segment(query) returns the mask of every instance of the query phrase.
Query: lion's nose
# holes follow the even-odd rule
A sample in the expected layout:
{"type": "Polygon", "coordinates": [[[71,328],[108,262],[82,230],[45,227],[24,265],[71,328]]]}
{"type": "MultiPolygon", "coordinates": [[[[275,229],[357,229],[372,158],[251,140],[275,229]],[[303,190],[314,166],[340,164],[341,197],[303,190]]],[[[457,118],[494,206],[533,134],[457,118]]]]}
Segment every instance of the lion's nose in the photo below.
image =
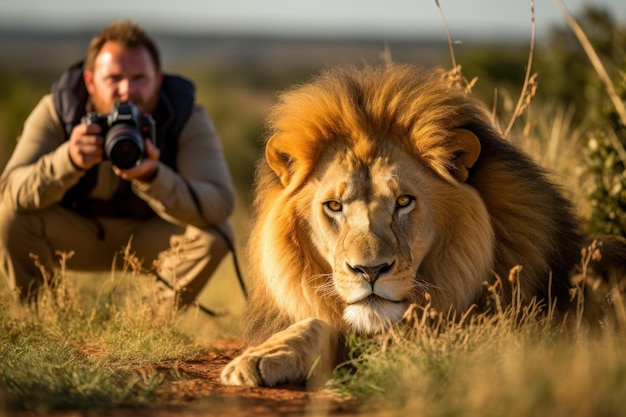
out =
{"type": "Polygon", "coordinates": [[[353,266],[349,264],[347,264],[350,270],[355,273],[360,275],[372,285],[376,282],[381,275],[389,271],[393,267],[393,262],[391,263],[385,263],[377,265],[372,266],[364,265],[357,265],[353,266]]]}

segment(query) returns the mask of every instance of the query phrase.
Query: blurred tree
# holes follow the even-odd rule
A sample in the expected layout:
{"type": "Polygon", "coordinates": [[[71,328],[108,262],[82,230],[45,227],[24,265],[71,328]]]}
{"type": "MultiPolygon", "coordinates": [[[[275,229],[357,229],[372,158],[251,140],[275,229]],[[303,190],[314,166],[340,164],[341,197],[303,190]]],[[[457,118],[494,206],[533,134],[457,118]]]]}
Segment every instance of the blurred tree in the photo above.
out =
{"type": "MultiPolygon", "coordinates": [[[[601,114],[605,123],[599,124],[590,132],[586,147],[586,167],[591,177],[589,195],[591,206],[591,217],[589,226],[591,231],[616,235],[626,236],[626,158],[622,150],[626,143],[626,128],[613,108],[605,108],[601,114]]],[[[622,72],[621,80],[617,83],[616,88],[622,100],[626,102],[626,72],[622,72]]]]}

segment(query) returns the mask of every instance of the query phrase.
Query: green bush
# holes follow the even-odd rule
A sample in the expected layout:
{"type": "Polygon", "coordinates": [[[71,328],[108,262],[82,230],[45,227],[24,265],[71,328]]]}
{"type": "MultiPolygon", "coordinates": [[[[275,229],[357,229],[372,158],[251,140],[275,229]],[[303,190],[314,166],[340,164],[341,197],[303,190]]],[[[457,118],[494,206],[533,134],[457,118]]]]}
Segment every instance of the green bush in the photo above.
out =
{"type": "MultiPolygon", "coordinates": [[[[626,142],[626,129],[613,108],[605,112],[606,125],[592,131],[586,144],[587,157],[585,158],[587,170],[591,177],[589,195],[591,206],[591,218],[589,224],[591,231],[616,235],[626,236],[626,153],[624,149],[626,142]]],[[[626,101],[626,73],[622,73],[621,83],[616,86],[621,99],[626,101]]]]}

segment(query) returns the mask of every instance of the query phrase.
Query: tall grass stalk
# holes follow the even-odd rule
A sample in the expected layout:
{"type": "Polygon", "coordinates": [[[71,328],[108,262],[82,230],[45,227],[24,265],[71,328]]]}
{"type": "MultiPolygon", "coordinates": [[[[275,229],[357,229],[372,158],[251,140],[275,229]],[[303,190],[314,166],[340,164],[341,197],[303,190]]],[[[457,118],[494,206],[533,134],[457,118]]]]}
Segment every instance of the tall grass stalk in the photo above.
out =
{"type": "MultiPolygon", "coordinates": [[[[555,0],[575,36],[579,41],[598,76],[602,82],[608,95],[623,126],[626,126],[626,105],[617,92],[613,83],[596,51],[583,30],[563,3],[562,0],[555,0]]],[[[608,137],[623,164],[626,165],[626,150],[622,144],[614,136],[610,135],[608,137]]]]}
{"type": "MultiPolygon", "coordinates": [[[[572,31],[579,41],[588,57],[590,62],[604,86],[615,109],[621,120],[622,124],[626,126],[626,105],[622,100],[616,90],[615,87],[602,62],[584,31],[568,10],[562,0],[555,0],[572,31]]],[[[626,151],[622,149],[622,156],[626,157],[626,151]]],[[[622,158],[626,163],[626,159],[622,158]]]]}
{"type": "Polygon", "coordinates": [[[531,75],[533,58],[534,54],[536,25],[535,20],[535,13],[534,0],[530,0],[531,16],[531,36],[528,60],[526,70],[524,81],[521,93],[510,121],[504,132],[504,138],[508,137],[512,129],[516,119],[524,113],[525,109],[530,103],[534,94],[533,87],[536,88],[535,75],[531,75]]]}

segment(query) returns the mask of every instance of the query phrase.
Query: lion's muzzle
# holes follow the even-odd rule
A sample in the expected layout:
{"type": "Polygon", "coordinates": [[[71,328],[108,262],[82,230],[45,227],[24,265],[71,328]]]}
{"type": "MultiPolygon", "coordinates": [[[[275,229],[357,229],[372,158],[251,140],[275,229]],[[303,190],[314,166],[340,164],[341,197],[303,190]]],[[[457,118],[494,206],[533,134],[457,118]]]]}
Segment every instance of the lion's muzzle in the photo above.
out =
{"type": "Polygon", "coordinates": [[[405,300],[407,296],[407,290],[411,287],[404,285],[398,285],[402,280],[397,277],[396,260],[389,262],[378,263],[371,265],[358,264],[354,265],[346,262],[341,274],[334,273],[337,280],[339,274],[343,276],[336,284],[346,303],[344,311],[344,321],[352,328],[358,332],[368,334],[381,332],[400,319],[406,308],[405,300]]]}
{"type": "Polygon", "coordinates": [[[372,297],[395,302],[400,301],[404,298],[404,294],[399,294],[394,290],[394,286],[389,284],[393,281],[393,270],[395,261],[371,265],[365,265],[361,264],[352,266],[350,263],[346,262],[343,273],[349,283],[349,287],[344,290],[346,304],[355,304],[363,302],[372,297]]]}
{"type": "Polygon", "coordinates": [[[389,263],[384,263],[376,265],[371,266],[363,265],[357,265],[353,266],[348,263],[347,264],[348,269],[361,277],[371,284],[373,287],[380,276],[391,270],[395,262],[395,261],[389,263]]]}

